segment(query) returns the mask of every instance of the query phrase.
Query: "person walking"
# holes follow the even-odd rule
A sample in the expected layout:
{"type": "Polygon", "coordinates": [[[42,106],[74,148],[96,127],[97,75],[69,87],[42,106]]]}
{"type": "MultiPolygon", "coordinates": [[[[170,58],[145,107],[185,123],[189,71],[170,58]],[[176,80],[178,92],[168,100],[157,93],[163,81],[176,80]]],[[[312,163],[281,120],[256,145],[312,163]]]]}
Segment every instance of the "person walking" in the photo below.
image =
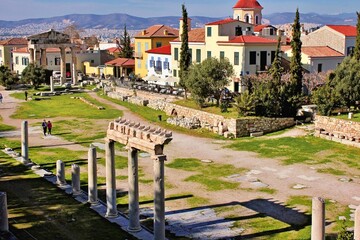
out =
{"type": "Polygon", "coordinates": [[[0,103],[2,103],[3,97],[1,93],[0,94],[0,103]]]}
{"type": "Polygon", "coordinates": [[[46,136],[47,128],[47,124],[46,120],[43,120],[42,124],[43,132],[44,136],[46,136]]]}
{"type": "Polygon", "coordinates": [[[47,123],[48,134],[51,135],[52,125],[51,121],[49,120],[47,123]]]}
{"type": "Polygon", "coordinates": [[[28,99],[28,93],[25,89],[24,95],[25,93],[25,101],[29,100],[28,99]]]}

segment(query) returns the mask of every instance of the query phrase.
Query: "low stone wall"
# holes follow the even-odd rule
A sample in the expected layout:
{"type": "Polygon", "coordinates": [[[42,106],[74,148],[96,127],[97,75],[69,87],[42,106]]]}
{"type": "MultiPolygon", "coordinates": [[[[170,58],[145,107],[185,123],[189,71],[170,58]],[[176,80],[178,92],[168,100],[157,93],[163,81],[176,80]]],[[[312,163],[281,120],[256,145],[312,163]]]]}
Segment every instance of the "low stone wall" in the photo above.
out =
{"type": "Polygon", "coordinates": [[[116,88],[115,92],[108,92],[107,95],[113,98],[152,108],[158,110],[164,111],[167,115],[173,117],[167,121],[172,124],[189,128],[196,128],[200,126],[218,134],[223,135],[226,137],[237,137],[250,136],[251,133],[267,133],[276,131],[296,125],[293,118],[253,118],[227,119],[220,115],[213,114],[198,110],[177,105],[172,103],[173,98],[157,94],[137,92],[135,97],[133,91],[129,89],[116,88]]]}
{"type": "Polygon", "coordinates": [[[323,132],[325,134],[335,136],[342,138],[360,138],[360,122],[356,122],[349,120],[344,120],[330,117],[322,116],[316,116],[315,119],[315,127],[319,132],[323,132]]]}

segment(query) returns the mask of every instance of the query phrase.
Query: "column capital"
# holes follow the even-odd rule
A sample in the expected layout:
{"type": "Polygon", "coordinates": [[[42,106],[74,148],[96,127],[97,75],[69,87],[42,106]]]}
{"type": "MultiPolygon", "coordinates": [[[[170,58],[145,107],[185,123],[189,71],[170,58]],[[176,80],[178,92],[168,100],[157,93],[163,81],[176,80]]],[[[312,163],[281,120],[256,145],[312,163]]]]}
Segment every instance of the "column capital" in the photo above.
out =
{"type": "Polygon", "coordinates": [[[155,155],[151,156],[151,159],[157,161],[155,160],[162,161],[166,161],[167,160],[167,156],[165,155],[155,155]]]}

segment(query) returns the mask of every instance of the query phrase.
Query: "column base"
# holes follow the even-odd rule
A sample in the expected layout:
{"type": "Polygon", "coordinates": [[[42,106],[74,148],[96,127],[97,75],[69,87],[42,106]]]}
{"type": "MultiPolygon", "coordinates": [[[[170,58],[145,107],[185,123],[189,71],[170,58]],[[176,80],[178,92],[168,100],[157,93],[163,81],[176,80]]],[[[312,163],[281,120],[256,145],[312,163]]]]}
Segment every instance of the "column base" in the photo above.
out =
{"type": "Polygon", "coordinates": [[[118,213],[106,213],[105,216],[107,218],[111,218],[109,219],[114,218],[118,217],[118,213]]]}
{"type": "Polygon", "coordinates": [[[138,232],[142,230],[141,226],[133,228],[128,227],[127,230],[130,232],[138,232]]]}
{"type": "Polygon", "coordinates": [[[99,201],[86,201],[93,206],[101,204],[99,202],[99,201]]]}
{"type": "Polygon", "coordinates": [[[77,196],[81,195],[82,192],[80,191],[73,191],[72,194],[73,196],[77,196]]]}

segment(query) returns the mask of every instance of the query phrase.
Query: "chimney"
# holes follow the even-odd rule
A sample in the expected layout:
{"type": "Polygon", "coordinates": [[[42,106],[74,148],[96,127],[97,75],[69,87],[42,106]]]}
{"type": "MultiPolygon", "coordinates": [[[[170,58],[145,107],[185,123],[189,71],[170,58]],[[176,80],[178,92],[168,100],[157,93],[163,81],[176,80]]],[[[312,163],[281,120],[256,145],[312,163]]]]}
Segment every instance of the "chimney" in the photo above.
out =
{"type": "Polygon", "coordinates": [[[146,35],[146,30],[143,30],[142,33],[143,36],[146,35]]]}
{"type": "MultiPolygon", "coordinates": [[[[181,37],[183,30],[182,31],[183,25],[183,20],[181,17],[180,21],[179,32],[179,38],[181,42],[181,37]]],[[[188,27],[188,32],[192,31],[191,30],[191,18],[186,19],[189,21],[187,21],[188,27]]]]}
{"type": "Polygon", "coordinates": [[[168,34],[168,30],[166,28],[164,31],[164,35],[167,36],[168,34]]]}

